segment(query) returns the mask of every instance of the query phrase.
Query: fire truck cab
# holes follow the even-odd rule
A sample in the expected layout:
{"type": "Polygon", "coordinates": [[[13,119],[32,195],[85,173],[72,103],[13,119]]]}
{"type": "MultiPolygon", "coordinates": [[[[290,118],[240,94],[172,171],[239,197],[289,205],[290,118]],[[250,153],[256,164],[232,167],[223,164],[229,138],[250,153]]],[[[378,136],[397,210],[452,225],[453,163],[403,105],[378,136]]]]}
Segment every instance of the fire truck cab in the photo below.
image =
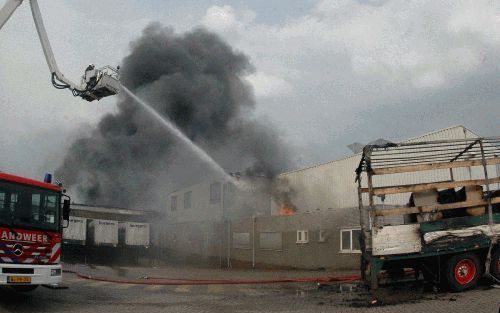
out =
{"type": "Polygon", "coordinates": [[[63,221],[69,219],[70,198],[63,194],[61,187],[52,184],[50,174],[44,182],[0,172],[0,285],[9,285],[19,291],[30,291],[41,285],[54,285],[62,282],[62,270],[60,262],[63,221]]]}

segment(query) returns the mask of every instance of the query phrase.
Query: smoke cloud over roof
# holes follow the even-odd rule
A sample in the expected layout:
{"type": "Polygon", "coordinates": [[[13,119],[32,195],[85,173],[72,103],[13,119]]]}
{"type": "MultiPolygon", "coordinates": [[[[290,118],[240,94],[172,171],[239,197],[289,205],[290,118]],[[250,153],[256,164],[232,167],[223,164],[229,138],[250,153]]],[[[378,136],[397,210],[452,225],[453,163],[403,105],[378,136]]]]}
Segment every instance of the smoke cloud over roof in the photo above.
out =
{"type": "MultiPolygon", "coordinates": [[[[192,140],[211,155],[227,171],[244,171],[272,176],[288,167],[288,148],[282,141],[278,132],[264,119],[257,119],[253,114],[255,103],[252,89],[245,77],[254,70],[246,55],[235,51],[215,34],[201,28],[180,35],[158,24],[152,24],[143,31],[142,37],[132,43],[130,54],[123,60],[121,76],[122,83],[172,121],[192,140]]],[[[75,140],[56,174],[78,200],[96,204],[131,207],[155,208],[169,192],[184,185],[194,183],[212,177],[213,173],[135,103],[129,97],[119,96],[117,113],[105,115],[90,136],[75,140]]]]}

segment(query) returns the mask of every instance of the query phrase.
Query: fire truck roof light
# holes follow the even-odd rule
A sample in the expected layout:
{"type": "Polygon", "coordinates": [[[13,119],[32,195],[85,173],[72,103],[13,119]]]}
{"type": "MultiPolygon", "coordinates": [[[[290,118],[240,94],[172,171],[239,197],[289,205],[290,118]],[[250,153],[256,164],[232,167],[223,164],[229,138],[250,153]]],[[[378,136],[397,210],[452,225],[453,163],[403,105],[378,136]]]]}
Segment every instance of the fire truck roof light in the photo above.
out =
{"type": "Polygon", "coordinates": [[[44,178],[44,182],[46,183],[50,183],[48,184],[52,183],[52,174],[48,173],[46,173],[44,178]]]}

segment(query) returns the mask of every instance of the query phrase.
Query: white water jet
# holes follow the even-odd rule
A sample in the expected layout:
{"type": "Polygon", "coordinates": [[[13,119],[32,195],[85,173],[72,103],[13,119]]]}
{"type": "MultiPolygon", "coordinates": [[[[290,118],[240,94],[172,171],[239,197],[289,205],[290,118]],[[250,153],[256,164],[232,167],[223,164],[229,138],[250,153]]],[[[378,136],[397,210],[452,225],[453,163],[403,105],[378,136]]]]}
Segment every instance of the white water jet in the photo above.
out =
{"type": "Polygon", "coordinates": [[[139,104],[164,127],[167,131],[173,135],[187,147],[191,150],[204,162],[208,165],[215,171],[221,175],[227,181],[231,182],[235,185],[241,187],[241,182],[236,181],[232,176],[228,175],[224,169],[209,155],[202,149],[193,142],[178,128],[169,120],[165,117],[159,114],[154,108],[144,101],[138,97],[126,87],[122,85],[122,89],[125,93],[139,104]]]}

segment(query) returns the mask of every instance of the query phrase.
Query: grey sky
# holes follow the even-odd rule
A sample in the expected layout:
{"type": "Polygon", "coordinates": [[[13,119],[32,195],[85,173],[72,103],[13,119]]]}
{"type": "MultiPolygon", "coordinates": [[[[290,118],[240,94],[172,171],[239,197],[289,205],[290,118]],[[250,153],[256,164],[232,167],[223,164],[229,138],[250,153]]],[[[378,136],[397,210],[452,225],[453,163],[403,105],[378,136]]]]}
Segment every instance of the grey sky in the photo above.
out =
{"type": "MultiPolygon", "coordinates": [[[[366,142],[381,137],[395,141],[460,123],[483,135],[498,135],[500,131],[500,87],[500,1],[328,1],[314,0],[243,1],[193,1],[69,1],[40,1],[47,29],[60,67],[67,76],[77,79],[88,63],[118,65],[127,52],[129,42],[138,37],[144,26],[155,20],[170,26],[180,32],[202,25],[218,33],[237,49],[249,55],[257,70],[248,78],[255,88],[258,105],[257,115],[266,116],[284,132],[289,143],[300,151],[296,157],[300,165],[333,159],[349,153],[345,145],[355,141],[366,142]]],[[[56,168],[71,138],[81,131],[88,131],[104,113],[114,110],[114,98],[88,103],[72,97],[69,92],[55,90],[50,84],[49,75],[26,1],[0,33],[0,144],[3,153],[0,159],[0,169],[37,177],[56,168]]]]}

